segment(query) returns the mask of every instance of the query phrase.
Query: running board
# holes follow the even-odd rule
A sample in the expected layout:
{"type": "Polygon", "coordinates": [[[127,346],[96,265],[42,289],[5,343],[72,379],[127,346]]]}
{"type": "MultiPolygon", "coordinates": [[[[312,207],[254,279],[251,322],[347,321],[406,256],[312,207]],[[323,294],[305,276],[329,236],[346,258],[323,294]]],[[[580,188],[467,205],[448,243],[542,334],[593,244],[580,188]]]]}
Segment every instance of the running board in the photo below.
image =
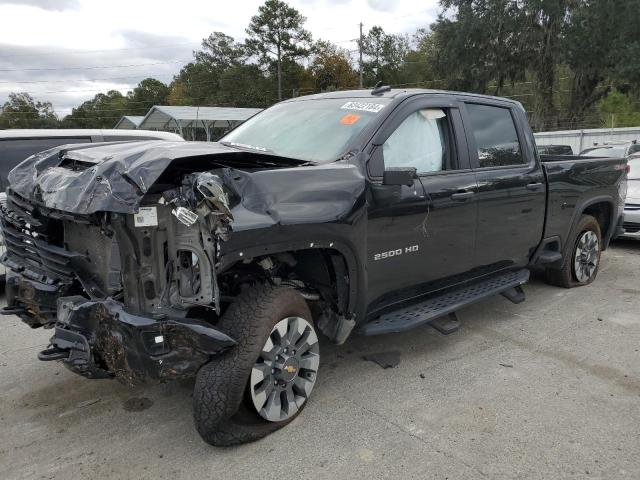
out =
{"type": "MultiPolygon", "coordinates": [[[[529,281],[529,270],[523,269],[516,271],[510,271],[464,287],[442,293],[414,305],[384,314],[363,326],[361,331],[365,335],[375,335],[406,331],[425,324],[430,324],[440,318],[453,313],[457,310],[493,295],[500,294],[514,303],[521,303],[525,297],[521,285],[529,281]]],[[[446,322],[439,321],[433,327],[445,334],[458,330],[452,325],[448,328],[437,328],[446,322]]]]}

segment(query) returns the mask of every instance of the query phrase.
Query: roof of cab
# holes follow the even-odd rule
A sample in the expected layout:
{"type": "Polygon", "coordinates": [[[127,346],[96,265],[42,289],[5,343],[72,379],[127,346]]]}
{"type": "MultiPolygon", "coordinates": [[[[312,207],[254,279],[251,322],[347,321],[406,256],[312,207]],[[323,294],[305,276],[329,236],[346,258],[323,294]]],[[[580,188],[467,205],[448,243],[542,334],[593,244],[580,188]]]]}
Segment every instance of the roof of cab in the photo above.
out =
{"type": "Polygon", "coordinates": [[[373,95],[371,89],[348,90],[329,92],[298,97],[286,101],[307,100],[313,100],[327,98],[366,98],[370,99],[381,98],[401,99],[420,94],[459,96],[471,97],[504,102],[520,105],[520,102],[508,98],[471,93],[441,90],[412,88],[402,89],[392,89],[373,95]]]}
{"type": "Polygon", "coordinates": [[[174,133],[161,131],[143,130],[126,130],[104,129],[8,129],[4,130],[0,130],[0,140],[7,139],[25,139],[61,137],[93,137],[97,136],[122,137],[142,137],[148,139],[154,139],[172,141],[183,141],[182,137],[174,133]]]}

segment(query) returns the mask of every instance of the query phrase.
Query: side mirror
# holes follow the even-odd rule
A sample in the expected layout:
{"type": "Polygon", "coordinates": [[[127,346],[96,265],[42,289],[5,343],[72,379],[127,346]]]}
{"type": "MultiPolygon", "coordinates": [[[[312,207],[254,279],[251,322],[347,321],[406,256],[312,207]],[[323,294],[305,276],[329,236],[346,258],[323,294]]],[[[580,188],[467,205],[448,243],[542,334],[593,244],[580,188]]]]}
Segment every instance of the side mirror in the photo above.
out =
{"type": "Polygon", "coordinates": [[[414,167],[392,167],[385,170],[383,174],[383,185],[404,185],[409,186],[413,185],[417,173],[417,169],[414,167]]]}

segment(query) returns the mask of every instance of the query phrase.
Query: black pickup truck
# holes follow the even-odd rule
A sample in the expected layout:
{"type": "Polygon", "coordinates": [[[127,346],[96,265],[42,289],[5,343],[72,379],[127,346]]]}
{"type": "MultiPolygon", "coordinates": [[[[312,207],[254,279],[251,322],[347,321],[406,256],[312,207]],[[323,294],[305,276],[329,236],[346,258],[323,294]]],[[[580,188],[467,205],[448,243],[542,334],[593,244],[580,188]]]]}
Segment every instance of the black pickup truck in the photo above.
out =
{"type": "Polygon", "coordinates": [[[384,88],[323,94],[281,102],[254,117],[215,143],[146,142],[65,146],[31,156],[11,172],[7,200],[0,213],[8,250],[2,261],[8,268],[5,313],[18,315],[27,325],[54,329],[48,348],[38,354],[42,361],[56,360],[89,379],[114,377],[131,384],[196,376],[193,404],[196,427],[207,443],[226,445],[258,439],[290,422],[308,402],[320,367],[319,332],[340,345],[354,332],[370,335],[398,332],[428,324],[447,334],[457,328],[456,309],[496,294],[521,303],[531,267],[544,270],[549,281],[564,288],[588,284],[596,278],[601,252],[621,229],[627,167],[624,158],[539,157],[522,105],[514,101],[470,94],[384,88]]]}

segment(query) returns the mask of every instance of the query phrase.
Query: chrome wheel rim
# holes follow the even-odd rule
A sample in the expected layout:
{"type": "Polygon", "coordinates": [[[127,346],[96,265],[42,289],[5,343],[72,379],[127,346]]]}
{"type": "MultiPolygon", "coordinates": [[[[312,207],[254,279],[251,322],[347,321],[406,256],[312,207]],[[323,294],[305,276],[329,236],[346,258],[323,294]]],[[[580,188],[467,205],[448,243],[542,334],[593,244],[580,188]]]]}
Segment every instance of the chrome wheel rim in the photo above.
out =
{"type": "Polygon", "coordinates": [[[599,259],[599,243],[596,233],[592,231],[585,231],[578,240],[574,257],[574,273],[578,282],[585,283],[592,279],[598,265],[599,259]]]}
{"type": "Polygon", "coordinates": [[[318,338],[310,322],[300,317],[288,317],[279,321],[272,330],[252,370],[249,387],[254,407],[261,417],[269,421],[276,422],[287,420],[294,415],[308,399],[315,384],[320,359],[318,338]]]}

